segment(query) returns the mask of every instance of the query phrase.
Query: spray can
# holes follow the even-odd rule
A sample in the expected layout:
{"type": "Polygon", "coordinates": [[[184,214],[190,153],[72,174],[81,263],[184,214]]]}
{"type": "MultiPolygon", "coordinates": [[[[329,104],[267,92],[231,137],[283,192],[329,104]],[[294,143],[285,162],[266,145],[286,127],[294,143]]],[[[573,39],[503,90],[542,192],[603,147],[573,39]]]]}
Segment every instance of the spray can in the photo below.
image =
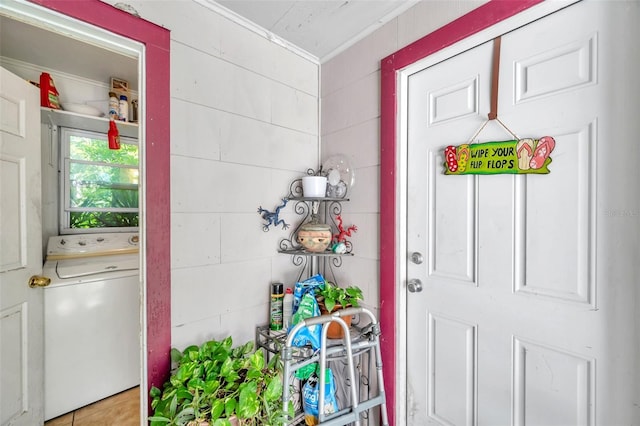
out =
{"type": "Polygon", "coordinates": [[[283,300],[284,296],[283,283],[273,283],[271,289],[270,316],[270,329],[275,331],[282,330],[283,326],[283,300]]]}

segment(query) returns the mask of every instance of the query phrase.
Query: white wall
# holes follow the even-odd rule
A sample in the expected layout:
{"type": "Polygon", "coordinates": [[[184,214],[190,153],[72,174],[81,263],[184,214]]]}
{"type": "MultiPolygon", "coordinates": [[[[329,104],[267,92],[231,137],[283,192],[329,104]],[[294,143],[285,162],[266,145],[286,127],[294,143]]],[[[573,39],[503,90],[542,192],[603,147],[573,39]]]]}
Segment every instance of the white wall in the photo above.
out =
{"type": "MultiPolygon", "coordinates": [[[[269,232],[262,232],[262,221],[257,212],[259,205],[271,211],[288,192],[290,182],[318,162],[318,65],[254,33],[195,1],[127,1],[142,17],[171,30],[171,171],[172,345],[180,349],[213,338],[219,339],[231,334],[236,344],[254,339],[255,325],[267,322],[270,282],[281,281],[292,287],[298,272],[288,256],[277,253],[279,239],[289,237],[287,231],[272,228],[269,232]]],[[[288,222],[296,220],[288,207],[284,216],[288,222]]]]}
{"type": "Polygon", "coordinates": [[[354,246],[354,258],[346,260],[336,277],[341,283],[359,285],[365,292],[366,305],[377,308],[379,299],[379,237],[380,121],[380,63],[383,58],[476,8],[486,1],[457,1],[445,0],[441,1],[422,1],[369,36],[321,66],[321,124],[322,160],[336,153],[345,154],[356,169],[356,183],[350,196],[351,202],[345,203],[343,216],[346,222],[356,224],[359,230],[351,240],[354,246]]]}

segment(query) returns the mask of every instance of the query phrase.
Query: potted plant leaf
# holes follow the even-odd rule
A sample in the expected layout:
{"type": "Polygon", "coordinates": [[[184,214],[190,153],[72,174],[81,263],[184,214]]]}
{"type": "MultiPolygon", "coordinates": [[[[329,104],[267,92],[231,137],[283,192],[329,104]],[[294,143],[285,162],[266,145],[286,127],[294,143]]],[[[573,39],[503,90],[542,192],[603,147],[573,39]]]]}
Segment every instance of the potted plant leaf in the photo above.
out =
{"type": "MultiPolygon", "coordinates": [[[[324,285],[315,290],[316,298],[322,314],[329,314],[339,309],[351,307],[359,307],[359,301],[363,300],[363,294],[361,289],[356,286],[351,286],[344,288],[325,280],[324,285]]],[[[327,333],[327,338],[342,338],[344,335],[342,327],[337,322],[332,322],[329,326],[327,333]]],[[[344,317],[342,318],[349,327],[351,323],[351,317],[344,317]]]]}
{"type": "MultiPolygon", "coordinates": [[[[170,351],[174,367],[168,381],[163,385],[163,389],[152,387],[150,392],[153,415],[149,419],[151,426],[169,425],[190,426],[276,426],[284,424],[285,414],[282,408],[282,365],[278,356],[274,356],[267,364],[262,350],[255,350],[252,341],[233,349],[231,336],[221,341],[212,340],[199,346],[189,346],[182,352],[174,348],[170,351]]],[[[293,406],[288,414],[293,416],[293,406]]]]}

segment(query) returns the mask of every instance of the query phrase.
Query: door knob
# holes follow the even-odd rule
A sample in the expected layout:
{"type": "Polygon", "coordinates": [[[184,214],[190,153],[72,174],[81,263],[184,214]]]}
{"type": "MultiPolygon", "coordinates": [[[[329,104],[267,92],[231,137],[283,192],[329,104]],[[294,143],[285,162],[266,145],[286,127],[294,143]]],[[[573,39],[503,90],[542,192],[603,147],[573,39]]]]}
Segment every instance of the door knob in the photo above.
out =
{"type": "Polygon", "coordinates": [[[413,252],[410,257],[413,263],[418,265],[423,263],[423,255],[419,252],[413,252]]]}
{"type": "Polygon", "coordinates": [[[412,279],[408,281],[407,285],[408,291],[414,293],[421,292],[423,288],[421,280],[417,279],[412,279]]]}
{"type": "Polygon", "coordinates": [[[29,286],[32,288],[41,287],[45,287],[51,284],[51,279],[47,277],[43,276],[33,275],[29,280],[29,286]]]}

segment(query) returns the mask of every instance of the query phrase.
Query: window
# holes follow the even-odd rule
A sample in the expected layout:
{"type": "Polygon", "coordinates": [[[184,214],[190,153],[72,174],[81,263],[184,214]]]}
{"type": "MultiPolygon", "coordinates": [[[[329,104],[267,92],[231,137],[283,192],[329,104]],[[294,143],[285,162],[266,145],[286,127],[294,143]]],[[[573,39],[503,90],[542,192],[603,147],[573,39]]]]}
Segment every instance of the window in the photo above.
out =
{"type": "Polygon", "coordinates": [[[139,192],[138,144],[135,139],[120,137],[121,150],[109,150],[106,134],[97,133],[73,129],[61,128],[61,189],[60,200],[61,210],[60,233],[120,231],[137,229],[139,222],[138,208],[139,192]]]}

